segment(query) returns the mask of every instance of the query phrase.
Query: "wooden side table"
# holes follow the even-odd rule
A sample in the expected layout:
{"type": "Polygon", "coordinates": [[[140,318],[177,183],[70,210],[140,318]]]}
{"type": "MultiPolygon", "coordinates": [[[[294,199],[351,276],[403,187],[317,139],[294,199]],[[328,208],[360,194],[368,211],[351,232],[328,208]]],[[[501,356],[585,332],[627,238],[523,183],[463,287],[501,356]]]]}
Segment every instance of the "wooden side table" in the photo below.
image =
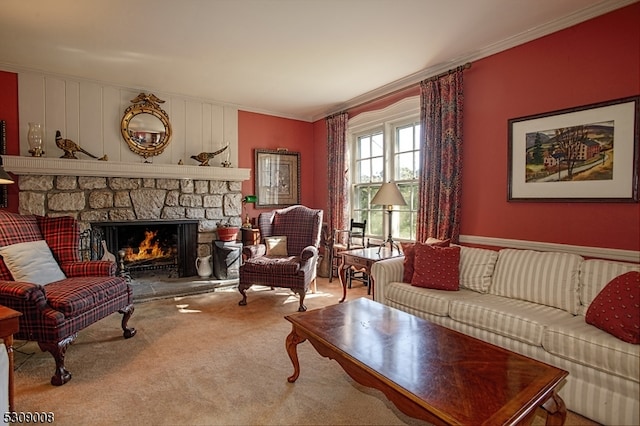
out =
{"type": "Polygon", "coordinates": [[[343,290],[343,297],[339,302],[346,300],[347,278],[346,276],[347,270],[353,266],[357,269],[362,270],[369,275],[369,283],[372,295],[372,297],[375,293],[374,281],[370,274],[372,265],[376,262],[382,260],[402,256],[405,254],[397,249],[390,249],[386,247],[368,247],[370,248],[348,250],[339,252],[338,255],[341,256],[341,262],[338,270],[338,274],[343,290]]]}
{"type": "Polygon", "coordinates": [[[19,318],[22,314],[21,313],[4,306],[0,306],[0,337],[3,341],[7,351],[9,361],[8,382],[9,387],[8,391],[9,399],[9,411],[14,411],[14,377],[13,338],[13,334],[19,330],[19,318]]]}
{"type": "Polygon", "coordinates": [[[241,228],[242,234],[242,241],[243,245],[255,245],[260,243],[260,233],[259,229],[255,228],[241,228]]]}

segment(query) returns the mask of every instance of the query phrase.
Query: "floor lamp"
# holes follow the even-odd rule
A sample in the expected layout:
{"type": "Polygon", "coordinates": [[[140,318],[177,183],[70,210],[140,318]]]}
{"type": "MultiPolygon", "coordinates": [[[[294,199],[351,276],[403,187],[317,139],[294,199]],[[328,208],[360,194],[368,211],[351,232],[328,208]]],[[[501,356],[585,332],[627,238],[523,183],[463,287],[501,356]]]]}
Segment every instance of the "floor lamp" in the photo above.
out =
{"type": "Polygon", "coordinates": [[[383,184],[371,201],[371,205],[381,205],[386,206],[389,218],[388,221],[388,236],[381,247],[389,243],[390,250],[393,251],[393,248],[400,250],[397,244],[393,241],[392,234],[392,213],[394,205],[402,206],[406,206],[407,204],[399,190],[399,189],[396,183],[389,182],[383,184]]]}

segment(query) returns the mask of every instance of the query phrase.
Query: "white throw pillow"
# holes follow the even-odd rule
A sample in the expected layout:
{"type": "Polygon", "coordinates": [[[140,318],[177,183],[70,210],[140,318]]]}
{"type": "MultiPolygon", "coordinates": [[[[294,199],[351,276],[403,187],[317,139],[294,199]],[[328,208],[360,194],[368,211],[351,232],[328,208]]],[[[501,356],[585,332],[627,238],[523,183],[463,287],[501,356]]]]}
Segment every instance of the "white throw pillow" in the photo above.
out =
{"type": "Polygon", "coordinates": [[[287,245],[287,236],[274,236],[265,238],[266,250],[266,254],[272,256],[288,256],[287,245]]]}
{"type": "Polygon", "coordinates": [[[45,240],[40,240],[36,241],[19,243],[3,247],[0,247],[0,253],[7,267],[11,273],[15,281],[21,281],[43,285],[66,278],[65,274],[61,270],[45,240]]]}

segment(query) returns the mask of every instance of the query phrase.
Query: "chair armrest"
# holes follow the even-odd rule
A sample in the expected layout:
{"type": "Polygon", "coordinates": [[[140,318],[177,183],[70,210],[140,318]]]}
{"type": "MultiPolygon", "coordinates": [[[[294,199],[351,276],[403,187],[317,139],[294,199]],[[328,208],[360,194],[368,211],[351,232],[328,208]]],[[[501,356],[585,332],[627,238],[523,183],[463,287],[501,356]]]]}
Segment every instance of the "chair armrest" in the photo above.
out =
{"type": "Polygon", "coordinates": [[[114,276],[117,270],[117,266],[115,262],[107,261],[82,261],[78,262],[67,262],[60,264],[61,268],[67,277],[76,277],[99,276],[114,276]]]}
{"type": "Polygon", "coordinates": [[[266,245],[262,244],[258,244],[256,245],[249,245],[243,246],[242,253],[245,257],[245,259],[248,259],[260,257],[266,255],[266,245]]]}
{"type": "Polygon", "coordinates": [[[303,250],[300,255],[300,258],[302,262],[304,262],[308,261],[308,260],[318,256],[318,249],[314,246],[308,246],[303,249],[303,250]]]}
{"type": "Polygon", "coordinates": [[[374,295],[376,301],[383,303],[385,302],[384,291],[386,285],[391,282],[402,282],[404,267],[404,256],[382,260],[374,263],[371,268],[371,276],[374,281],[375,290],[374,295]]]}
{"type": "Polygon", "coordinates": [[[8,281],[0,280],[0,304],[16,310],[22,311],[21,307],[27,304],[35,306],[41,309],[46,308],[47,304],[46,296],[44,287],[42,285],[18,281],[8,281]]]}

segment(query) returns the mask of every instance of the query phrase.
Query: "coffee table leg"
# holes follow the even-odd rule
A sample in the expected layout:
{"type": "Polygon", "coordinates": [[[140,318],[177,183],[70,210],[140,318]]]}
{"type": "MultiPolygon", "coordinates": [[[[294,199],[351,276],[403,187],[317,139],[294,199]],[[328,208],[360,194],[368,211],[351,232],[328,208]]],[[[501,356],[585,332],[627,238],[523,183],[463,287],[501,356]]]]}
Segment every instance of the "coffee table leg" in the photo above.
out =
{"type": "Polygon", "coordinates": [[[567,413],[566,408],[564,401],[560,398],[554,390],[552,396],[544,403],[542,407],[547,413],[546,425],[560,426],[564,425],[566,418],[567,413]]]}
{"type": "Polygon", "coordinates": [[[300,368],[297,353],[297,345],[305,341],[306,339],[299,336],[296,332],[296,329],[294,325],[291,332],[286,339],[286,349],[294,367],[294,372],[292,376],[288,377],[288,382],[291,383],[295,382],[299,376],[300,368]]]}

